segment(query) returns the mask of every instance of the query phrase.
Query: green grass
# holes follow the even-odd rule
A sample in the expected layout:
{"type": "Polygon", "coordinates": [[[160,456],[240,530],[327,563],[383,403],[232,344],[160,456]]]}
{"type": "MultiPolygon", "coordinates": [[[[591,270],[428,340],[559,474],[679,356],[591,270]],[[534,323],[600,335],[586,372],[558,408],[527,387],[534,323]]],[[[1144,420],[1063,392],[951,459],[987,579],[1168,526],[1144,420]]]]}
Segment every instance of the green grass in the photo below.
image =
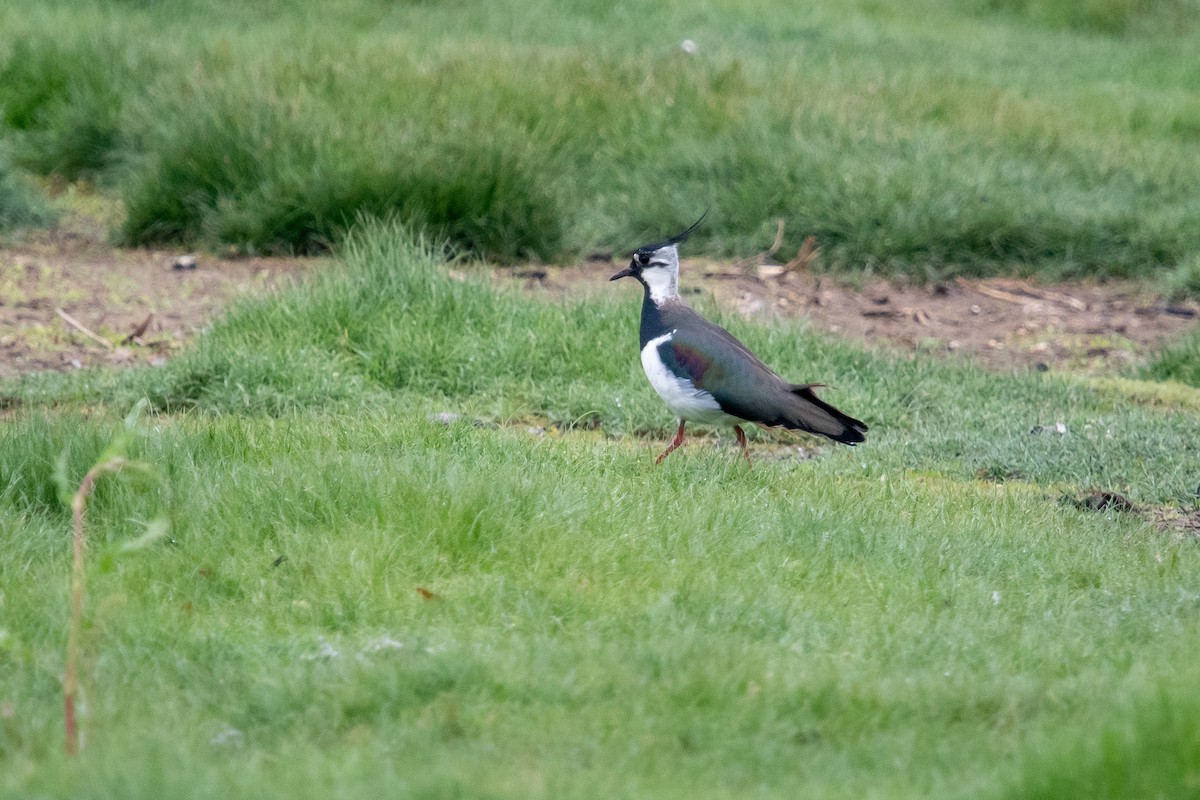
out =
{"type": "Polygon", "coordinates": [[[1161,381],[1174,380],[1200,389],[1200,330],[1196,330],[1175,345],[1165,348],[1145,371],[1148,378],[1161,381]]]}
{"type": "Polygon", "coordinates": [[[778,217],[786,220],[784,256],[815,234],[827,268],[903,271],[925,276],[1010,271],[1047,275],[1163,276],[1197,256],[1199,96],[1190,0],[1047,3],[922,0],[903,9],[863,0],[681,4],[511,3],[490,5],[342,3],[334,13],[314,2],[251,9],[230,3],[51,4],[21,1],[0,10],[0,108],[27,165],[68,175],[92,175],[121,194],[129,211],[120,236],[133,244],[180,239],[262,250],[320,250],[337,241],[358,212],[396,215],[489,258],[562,260],[597,246],[622,249],[688,223],[711,204],[710,222],[696,238],[697,253],[748,254],[768,245],[778,217]],[[694,57],[679,49],[684,37],[699,43],[694,57]]]}
{"type": "Polygon", "coordinates": [[[1067,0],[982,0],[980,6],[986,9],[1010,14],[1042,25],[1118,35],[1157,33],[1176,33],[1180,30],[1191,32],[1200,20],[1200,6],[1193,0],[1067,0]]]}
{"type": "Polygon", "coordinates": [[[565,797],[1192,797],[1197,777],[1197,542],[1114,512],[1087,514],[1057,501],[1062,493],[1095,488],[1121,491],[1140,504],[1193,504],[1200,422],[1192,404],[1168,409],[1126,399],[1131,382],[1104,389],[1041,375],[990,376],[969,366],[863,352],[790,326],[730,326],[787,375],[836,383],[826,395],[873,426],[865,447],[826,449],[814,460],[771,460],[761,436],[749,471],[726,436],[716,447],[697,439],[655,468],[670,422],[636,365],[637,293],[598,277],[598,293],[556,302],[496,290],[399,225],[370,224],[348,240],[344,268],[233,310],[183,355],[158,370],[33,378],[4,387],[7,420],[0,438],[0,796],[23,797],[565,797]],[[90,576],[85,643],[86,749],[76,762],[63,756],[60,694],[70,516],[56,499],[55,462],[77,481],[142,394],[160,410],[143,422],[129,455],[156,466],[171,486],[171,539],[127,554],[121,549],[167,501],[158,485],[126,478],[102,482],[89,508],[90,576]],[[555,423],[545,437],[526,432],[530,420],[555,423]],[[442,410],[464,414],[449,426],[428,418],[442,410]],[[1063,420],[1068,434],[1030,431],[1063,420]],[[473,426],[476,415],[511,425],[473,426]]]}
{"type": "MultiPolygon", "coordinates": [[[[375,409],[358,417],[169,419],[155,425],[138,453],[168,473],[179,497],[174,541],[92,574],[88,747],[77,766],[62,757],[57,692],[66,518],[42,505],[37,487],[6,475],[4,565],[7,640],[1,667],[15,713],[3,723],[4,789],[13,796],[354,796],[385,789],[406,796],[745,796],[998,796],[1011,784],[1099,787],[1114,796],[1177,792],[1194,761],[1192,724],[1196,605],[1188,587],[1198,565],[1196,548],[1120,521],[1082,517],[1027,493],[916,480],[836,477],[823,464],[743,467],[727,452],[697,452],[655,471],[645,448],[598,441],[541,442],[513,433],[432,425],[409,413],[375,409]],[[1045,765],[1045,749],[1088,752],[1076,773],[1045,765]],[[1151,753],[1172,770],[1142,772],[1141,757],[1151,753]],[[440,596],[423,601],[418,585],[440,596]]],[[[35,419],[5,431],[4,464],[45,462],[65,435],[81,450],[98,426],[70,414],[50,424],[35,419]]],[[[93,541],[111,548],[154,500],[119,486],[93,504],[93,541]]]]}
{"type": "Polygon", "coordinates": [[[1179,264],[1175,271],[1165,279],[1165,288],[1168,295],[1176,300],[1185,299],[1200,299],[1200,255],[1179,264]]]}
{"type": "Polygon", "coordinates": [[[52,214],[45,199],[23,175],[13,167],[8,150],[0,140],[0,236],[20,228],[47,224],[52,218],[52,214]]]}

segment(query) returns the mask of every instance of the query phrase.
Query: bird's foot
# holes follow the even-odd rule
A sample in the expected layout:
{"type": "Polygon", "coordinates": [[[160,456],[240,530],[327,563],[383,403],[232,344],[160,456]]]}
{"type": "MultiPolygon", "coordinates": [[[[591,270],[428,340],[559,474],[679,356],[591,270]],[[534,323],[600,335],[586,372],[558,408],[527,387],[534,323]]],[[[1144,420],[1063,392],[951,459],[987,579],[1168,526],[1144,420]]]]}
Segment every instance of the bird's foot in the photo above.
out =
{"type": "Polygon", "coordinates": [[[669,454],[682,445],[684,437],[684,430],[685,422],[681,421],[678,428],[675,436],[671,443],[656,459],[656,465],[660,464],[669,454]]]}

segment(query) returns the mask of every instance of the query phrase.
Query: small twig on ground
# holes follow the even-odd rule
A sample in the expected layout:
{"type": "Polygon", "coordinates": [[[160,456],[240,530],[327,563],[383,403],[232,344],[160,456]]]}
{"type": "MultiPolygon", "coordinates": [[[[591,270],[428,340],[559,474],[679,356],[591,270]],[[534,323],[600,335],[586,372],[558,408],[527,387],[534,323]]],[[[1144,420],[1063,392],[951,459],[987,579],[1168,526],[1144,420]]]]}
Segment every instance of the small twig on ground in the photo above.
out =
{"type": "Polygon", "coordinates": [[[993,285],[1009,287],[1016,292],[1037,299],[1044,300],[1066,306],[1078,311],[1084,311],[1087,307],[1086,303],[1073,296],[1060,292],[1035,286],[1024,280],[1000,278],[990,281],[993,285]]]}
{"type": "Polygon", "coordinates": [[[122,346],[132,343],[136,343],[140,345],[144,344],[141,338],[148,329],[150,324],[154,317],[153,313],[149,313],[143,322],[138,325],[132,332],[121,341],[122,346]]]}
{"type": "Polygon", "coordinates": [[[981,282],[973,284],[965,279],[960,277],[955,279],[959,286],[967,290],[972,290],[989,297],[1011,303],[1018,304],[1025,304],[1029,302],[1029,298],[1022,297],[1007,291],[990,287],[981,282]]]}
{"type": "MultiPolygon", "coordinates": [[[[1087,307],[1086,303],[1072,296],[1059,292],[1037,288],[1025,282],[1003,281],[1005,285],[1012,287],[1016,292],[1006,290],[982,281],[973,284],[962,278],[957,278],[956,282],[965,289],[972,290],[989,297],[1016,304],[1028,304],[1040,300],[1062,305],[1077,311],[1084,311],[1087,307]]],[[[996,279],[993,284],[1002,282],[996,279]]]]}
{"type": "Polygon", "coordinates": [[[56,313],[69,325],[90,339],[100,344],[110,350],[114,349],[114,345],[93,332],[66,312],[61,308],[56,308],[56,313]]]}

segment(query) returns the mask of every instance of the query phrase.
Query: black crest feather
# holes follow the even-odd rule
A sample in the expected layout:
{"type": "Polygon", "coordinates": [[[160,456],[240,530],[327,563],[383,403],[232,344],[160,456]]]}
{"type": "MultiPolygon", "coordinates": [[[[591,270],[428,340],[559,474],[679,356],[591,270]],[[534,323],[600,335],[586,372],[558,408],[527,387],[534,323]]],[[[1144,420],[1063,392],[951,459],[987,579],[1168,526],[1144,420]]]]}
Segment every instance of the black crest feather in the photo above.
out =
{"type": "Polygon", "coordinates": [[[687,240],[699,227],[709,212],[707,208],[704,213],[690,226],[685,230],[680,233],[665,240],[658,242],[641,246],[637,249],[636,253],[643,254],[649,254],[660,249],[668,246],[680,244],[687,240]]]}

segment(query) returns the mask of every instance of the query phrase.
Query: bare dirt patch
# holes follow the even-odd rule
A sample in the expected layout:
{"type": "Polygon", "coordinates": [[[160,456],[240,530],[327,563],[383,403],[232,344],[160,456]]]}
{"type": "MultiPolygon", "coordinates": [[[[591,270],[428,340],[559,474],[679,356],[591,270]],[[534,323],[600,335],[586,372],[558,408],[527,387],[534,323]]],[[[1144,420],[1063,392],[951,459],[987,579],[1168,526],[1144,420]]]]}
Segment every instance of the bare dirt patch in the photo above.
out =
{"type": "MultiPolygon", "coordinates": [[[[961,280],[944,284],[918,285],[875,278],[854,286],[807,269],[762,265],[759,258],[734,264],[690,259],[683,266],[684,291],[711,294],[721,307],[758,320],[795,316],[828,333],[912,352],[967,356],[995,369],[1028,368],[1117,373],[1185,334],[1200,318],[1200,304],[1167,302],[1144,285],[1118,282],[1042,285],[1011,279],[961,280]]],[[[161,363],[235,298],[269,290],[287,275],[327,267],[329,260],[290,258],[237,258],[198,253],[194,269],[173,268],[186,251],[167,249],[122,249],[107,244],[107,232],[117,210],[94,197],[70,207],[57,227],[0,246],[0,379],[35,370],[63,370],[107,364],[161,363]]],[[[527,267],[494,271],[497,282],[516,282],[532,292],[559,295],[613,291],[605,281],[621,264],[606,260],[565,268],[527,267]]]]}
{"type": "MultiPolygon", "coordinates": [[[[962,354],[994,369],[1030,368],[1096,372],[1118,372],[1187,333],[1200,320],[1200,304],[1168,302],[1145,286],[1129,282],[1046,284],[1014,279],[961,280],[924,286],[875,278],[855,287],[826,275],[771,266],[740,267],[705,261],[685,261],[680,272],[684,292],[711,293],[722,308],[731,309],[747,318],[799,317],[823,332],[913,352],[962,354]]],[[[512,275],[532,290],[562,293],[597,289],[621,265],[605,262],[567,269],[539,268],[518,270],[512,275]]]]}
{"type": "Polygon", "coordinates": [[[177,250],[115,248],[107,244],[107,222],[94,214],[69,212],[55,229],[26,233],[19,241],[0,247],[0,379],[36,370],[65,370],[108,364],[129,365],[162,362],[234,298],[263,291],[277,284],[282,277],[319,264],[314,259],[258,258],[228,258],[177,250]],[[180,258],[193,254],[193,268],[180,258]]]}

